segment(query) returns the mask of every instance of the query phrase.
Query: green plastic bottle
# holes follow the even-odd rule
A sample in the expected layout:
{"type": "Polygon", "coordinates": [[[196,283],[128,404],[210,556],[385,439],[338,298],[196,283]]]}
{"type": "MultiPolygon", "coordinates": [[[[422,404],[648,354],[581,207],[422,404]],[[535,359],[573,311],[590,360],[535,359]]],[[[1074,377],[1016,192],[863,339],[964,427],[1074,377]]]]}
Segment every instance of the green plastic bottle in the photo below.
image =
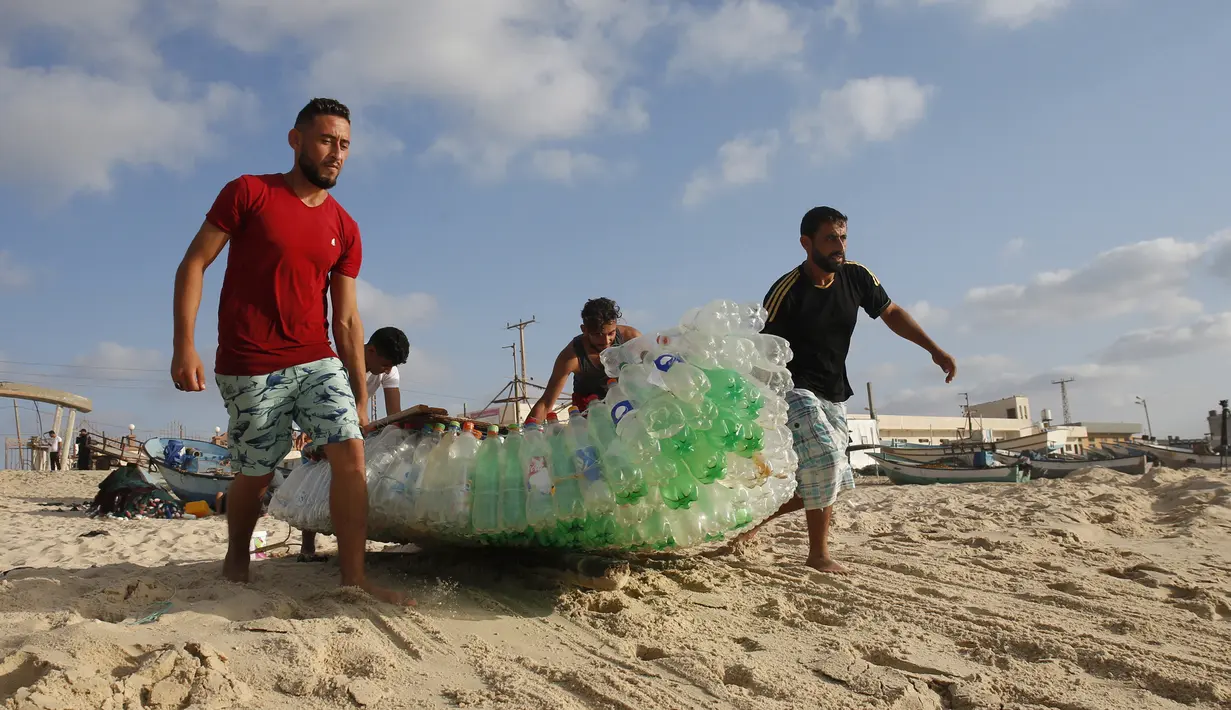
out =
{"type": "Polygon", "coordinates": [[[526,512],[526,488],[521,459],[521,447],[523,440],[519,426],[515,424],[508,427],[508,433],[504,442],[504,453],[500,481],[500,531],[507,534],[522,533],[527,529],[526,512]]]}
{"type": "Polygon", "coordinates": [[[500,531],[500,507],[503,442],[498,435],[499,427],[492,425],[487,428],[487,437],[481,442],[475,458],[472,500],[471,523],[475,532],[483,534],[493,534],[500,531]]]}

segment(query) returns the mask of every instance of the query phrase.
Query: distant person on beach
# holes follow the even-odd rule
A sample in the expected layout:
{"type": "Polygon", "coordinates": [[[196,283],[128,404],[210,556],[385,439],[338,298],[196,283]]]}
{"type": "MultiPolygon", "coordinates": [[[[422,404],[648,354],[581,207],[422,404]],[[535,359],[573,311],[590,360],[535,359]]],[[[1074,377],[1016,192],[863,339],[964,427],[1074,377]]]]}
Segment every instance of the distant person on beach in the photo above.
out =
{"type": "Polygon", "coordinates": [[[298,114],[286,140],[294,152],[294,166],[284,174],[243,175],[227,183],[218,195],[176,272],[174,303],[174,353],[170,374],[177,388],[194,393],[206,389],[204,367],[195,347],[195,325],[205,270],[230,242],[219,305],[215,379],[229,415],[229,447],[237,474],[226,496],[228,548],[222,574],[235,583],[249,581],[249,543],[275,468],[291,448],[292,420],[302,426],[321,447],[331,467],[330,510],[338,541],[342,585],[359,587],[388,602],[406,603],[402,595],[369,582],[365,572],[368,501],[362,428],[367,424],[363,328],[356,301],[356,280],[363,255],[358,225],[327,191],[335,185],[351,146],[349,109],[334,99],[312,99],[298,114]],[[335,354],[327,330],[326,297],[330,298],[335,354]]]}
{"type": "Polygon", "coordinates": [[[365,348],[365,363],[367,368],[366,387],[371,398],[378,389],[383,392],[386,418],[401,412],[400,391],[400,374],[397,366],[407,363],[409,355],[409,341],[404,332],[394,327],[382,327],[373,332],[365,348]]]}
{"type": "Polygon", "coordinates": [[[76,468],[79,470],[90,470],[92,465],[92,458],[89,441],[89,435],[87,430],[83,428],[80,431],[76,439],[77,454],[76,459],[76,468]]]}
{"type": "MultiPolygon", "coordinates": [[[[831,558],[827,542],[833,505],[842,489],[855,487],[847,450],[849,440],[845,403],[852,395],[845,363],[860,308],[870,317],[881,319],[894,333],[926,349],[951,383],[956,374],[956,361],[928,337],[906,310],[892,302],[876,276],[864,265],[846,260],[847,216],[829,206],[810,209],[801,220],[800,243],[807,255],[804,262],[777,280],[764,298],[769,320],[763,332],[786,338],[795,356],[787,365],[796,388],[787,392],[788,423],[799,460],[797,494],[766,521],[804,508],[809,537],[809,554],[805,564],[822,572],[846,573],[847,569],[831,558]]],[[[754,538],[760,525],[735,539],[727,552],[754,538]]]]}
{"type": "Polygon", "coordinates": [[[615,302],[608,298],[595,298],[586,302],[581,312],[581,334],[573,338],[559,353],[543,394],[533,406],[528,417],[543,422],[554,408],[569,375],[573,375],[572,404],[584,411],[592,395],[602,398],[607,393],[609,379],[600,360],[600,353],[610,347],[618,346],[642,334],[636,329],[627,325],[620,325],[621,311],[615,302]]]}
{"type": "Polygon", "coordinates": [[[47,431],[47,441],[51,470],[56,471],[60,469],[61,452],[63,441],[61,437],[54,431],[47,431]]]}

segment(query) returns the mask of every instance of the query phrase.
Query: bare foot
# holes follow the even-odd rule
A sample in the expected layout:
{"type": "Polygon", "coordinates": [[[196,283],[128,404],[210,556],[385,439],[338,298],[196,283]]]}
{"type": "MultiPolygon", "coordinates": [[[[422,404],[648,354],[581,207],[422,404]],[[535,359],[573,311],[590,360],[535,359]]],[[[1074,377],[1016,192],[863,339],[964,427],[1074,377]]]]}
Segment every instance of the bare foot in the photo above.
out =
{"type": "Polygon", "coordinates": [[[369,581],[365,581],[357,585],[351,585],[359,587],[369,594],[378,599],[387,603],[397,606],[416,606],[415,600],[400,592],[382,587],[369,581]]]}
{"type": "Polygon", "coordinates": [[[323,562],[328,561],[329,557],[325,555],[310,554],[301,552],[297,557],[297,561],[302,562],[323,562]]]}
{"type": "Polygon", "coordinates": [[[820,558],[809,558],[804,564],[820,572],[839,574],[850,574],[850,570],[839,563],[828,557],[822,557],[820,558]]]}
{"type": "Polygon", "coordinates": [[[223,574],[226,579],[233,582],[241,583],[245,583],[249,582],[249,563],[250,559],[246,550],[242,557],[234,559],[229,551],[225,558],[223,568],[223,574]]]}

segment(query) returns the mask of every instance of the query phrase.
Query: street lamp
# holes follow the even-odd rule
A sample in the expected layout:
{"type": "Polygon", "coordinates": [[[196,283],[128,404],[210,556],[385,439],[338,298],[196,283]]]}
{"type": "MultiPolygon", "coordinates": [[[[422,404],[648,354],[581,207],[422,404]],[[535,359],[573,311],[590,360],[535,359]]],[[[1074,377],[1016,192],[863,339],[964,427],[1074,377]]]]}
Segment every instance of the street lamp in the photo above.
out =
{"type": "Polygon", "coordinates": [[[1152,441],[1154,438],[1148,410],[1148,406],[1146,400],[1138,395],[1136,398],[1136,403],[1141,404],[1144,408],[1147,421],[1147,426],[1149,437],[1152,441]]]}

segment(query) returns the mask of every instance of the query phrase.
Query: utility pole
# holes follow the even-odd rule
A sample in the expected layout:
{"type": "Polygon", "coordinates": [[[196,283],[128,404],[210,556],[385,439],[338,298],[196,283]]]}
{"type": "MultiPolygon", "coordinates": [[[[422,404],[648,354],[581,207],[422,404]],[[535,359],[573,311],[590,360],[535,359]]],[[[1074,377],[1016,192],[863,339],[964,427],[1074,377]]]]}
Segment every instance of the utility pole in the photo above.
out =
{"type": "Polygon", "coordinates": [[[1137,395],[1136,400],[1137,403],[1142,405],[1145,411],[1145,415],[1147,420],[1147,428],[1148,434],[1151,440],[1154,439],[1149,415],[1147,401],[1143,398],[1137,395]]]}
{"type": "MultiPolygon", "coordinates": [[[[508,346],[503,346],[503,349],[510,349],[513,362],[513,368],[512,381],[516,383],[518,380],[517,349],[516,342],[508,346]]],[[[513,395],[517,395],[515,391],[513,395]]]]}
{"type": "Polygon", "coordinates": [[[1067,383],[1075,381],[1072,377],[1051,382],[1053,384],[1059,384],[1061,389],[1062,405],[1063,418],[1064,424],[1068,425],[1072,424],[1069,402],[1067,394],[1067,383]]]}
{"type": "Polygon", "coordinates": [[[525,342],[524,331],[527,326],[536,322],[535,316],[532,315],[531,319],[514,324],[506,324],[506,329],[510,329],[517,328],[519,332],[521,358],[520,377],[520,382],[521,386],[519,395],[528,401],[528,393],[526,388],[527,378],[525,351],[525,342]]]}

